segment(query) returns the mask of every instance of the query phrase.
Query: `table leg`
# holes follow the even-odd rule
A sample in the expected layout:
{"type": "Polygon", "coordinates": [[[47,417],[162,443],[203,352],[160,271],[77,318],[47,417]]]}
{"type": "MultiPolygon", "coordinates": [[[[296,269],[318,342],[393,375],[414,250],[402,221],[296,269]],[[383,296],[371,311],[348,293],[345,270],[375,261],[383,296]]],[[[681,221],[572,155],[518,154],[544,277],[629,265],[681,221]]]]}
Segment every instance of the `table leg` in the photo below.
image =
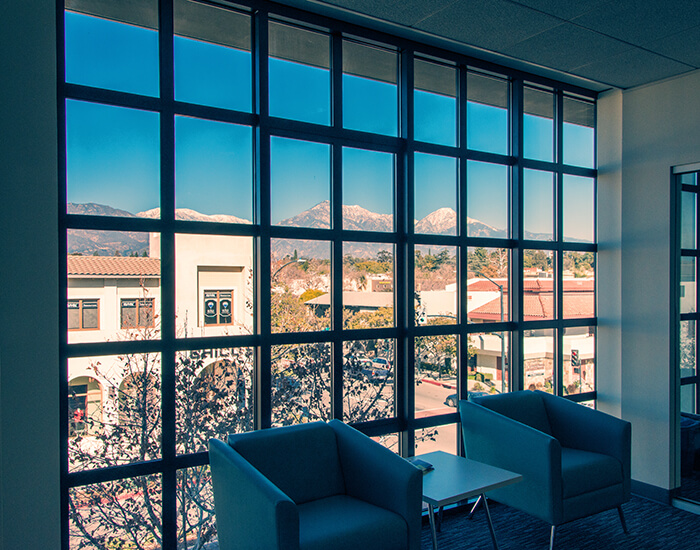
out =
{"type": "Polygon", "coordinates": [[[437,550],[437,538],[436,534],[435,515],[434,509],[432,504],[428,504],[429,516],[429,521],[431,529],[432,539],[432,546],[433,550],[437,550]]]}
{"type": "Polygon", "coordinates": [[[487,501],[485,494],[481,494],[480,498],[483,498],[483,502],[484,508],[486,512],[488,523],[494,549],[494,550],[498,550],[498,546],[495,533],[487,501]]]}

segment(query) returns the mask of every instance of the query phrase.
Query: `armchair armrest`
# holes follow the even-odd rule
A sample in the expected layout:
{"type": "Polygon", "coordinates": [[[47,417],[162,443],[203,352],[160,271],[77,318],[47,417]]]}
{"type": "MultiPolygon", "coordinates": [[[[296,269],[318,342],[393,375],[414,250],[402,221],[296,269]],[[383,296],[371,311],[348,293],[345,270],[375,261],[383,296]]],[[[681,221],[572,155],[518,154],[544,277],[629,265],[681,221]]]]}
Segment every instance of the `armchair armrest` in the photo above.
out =
{"type": "Polygon", "coordinates": [[[459,406],[463,437],[468,458],[521,474],[524,480],[514,485],[493,491],[493,497],[497,500],[521,509],[526,509],[529,513],[554,525],[560,523],[562,511],[556,503],[561,501],[562,490],[561,447],[558,441],[551,436],[475,403],[461,400],[459,406]]]}
{"type": "Polygon", "coordinates": [[[562,446],[577,449],[609,455],[614,457],[621,462],[623,468],[624,490],[627,499],[630,495],[631,486],[631,423],[607,414],[543,392],[537,392],[541,393],[549,419],[553,434],[560,442],[562,446]]]}
{"type": "Polygon", "coordinates": [[[335,431],[347,494],[396,513],[403,517],[407,524],[409,537],[409,549],[416,550],[420,548],[422,498],[422,472],[402,458],[351,427],[337,420],[333,420],[328,423],[335,431]]]}
{"type": "Polygon", "coordinates": [[[252,550],[262,548],[277,550],[299,550],[299,521],[297,508],[293,501],[227,444],[217,439],[210,439],[209,444],[209,456],[214,494],[218,537],[221,550],[252,550]],[[270,529],[270,524],[276,527],[270,529]]]}

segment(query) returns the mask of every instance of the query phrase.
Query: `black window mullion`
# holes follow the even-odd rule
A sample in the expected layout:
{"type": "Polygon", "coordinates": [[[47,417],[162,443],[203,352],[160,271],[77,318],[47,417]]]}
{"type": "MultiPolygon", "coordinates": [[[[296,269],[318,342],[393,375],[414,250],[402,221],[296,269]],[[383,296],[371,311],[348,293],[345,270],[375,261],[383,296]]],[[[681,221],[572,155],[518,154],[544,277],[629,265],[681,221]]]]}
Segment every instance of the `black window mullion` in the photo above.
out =
{"type": "Polygon", "coordinates": [[[174,149],[175,145],[174,106],[174,17],[172,0],[160,0],[159,23],[159,60],[161,108],[160,117],[160,175],[161,179],[160,210],[162,224],[161,241],[161,309],[166,314],[161,315],[161,371],[162,473],[162,543],[164,548],[177,546],[177,472],[175,464],[176,450],[176,353],[174,344],[176,336],[175,315],[175,238],[173,224],[175,213],[175,166],[174,149]]]}
{"type": "Polygon", "coordinates": [[[524,381],[523,375],[524,371],[523,356],[524,341],[523,320],[523,202],[522,184],[523,176],[523,81],[518,79],[512,81],[510,89],[510,103],[511,153],[515,160],[515,165],[511,168],[510,179],[510,236],[516,240],[516,246],[512,249],[509,278],[511,319],[517,323],[517,331],[510,336],[510,390],[515,391],[523,389],[524,381]]]}
{"type": "Polygon", "coordinates": [[[256,242],[254,259],[256,267],[255,290],[257,307],[255,313],[257,331],[261,337],[261,343],[255,350],[254,385],[254,429],[271,427],[272,407],[271,389],[272,385],[271,312],[271,239],[270,235],[271,217],[270,173],[270,137],[268,121],[268,20],[266,12],[260,11],[255,14],[253,22],[253,34],[255,106],[260,118],[260,123],[255,132],[256,145],[255,150],[255,203],[256,221],[260,226],[260,235],[256,242]]]}
{"type": "MultiPolygon", "coordinates": [[[[467,221],[468,202],[467,197],[468,184],[467,177],[467,99],[468,95],[467,84],[467,69],[464,64],[458,67],[458,143],[460,154],[458,161],[457,188],[457,219],[458,235],[461,242],[458,248],[458,264],[457,269],[458,291],[458,323],[461,328],[458,340],[458,395],[460,399],[467,399],[468,392],[469,335],[464,328],[468,328],[468,296],[467,285],[469,264],[468,259],[469,245],[467,239],[468,226],[467,221]]],[[[458,453],[462,454],[461,433],[458,429],[457,444],[458,453]]]]}
{"type": "MultiPolygon", "coordinates": [[[[396,410],[400,425],[404,426],[413,420],[415,408],[414,375],[414,301],[409,298],[415,289],[414,276],[413,228],[414,212],[414,174],[413,167],[414,157],[413,138],[414,132],[413,99],[414,77],[414,59],[412,50],[402,51],[399,57],[400,65],[399,91],[400,95],[400,128],[405,146],[399,151],[396,161],[395,202],[397,241],[395,252],[395,313],[399,336],[395,344],[394,376],[396,410]],[[404,369],[399,369],[398,365],[404,365],[404,369]]],[[[415,447],[415,435],[413,429],[405,429],[400,432],[400,453],[404,456],[413,456],[415,447]]]]}
{"type": "MultiPolygon", "coordinates": [[[[342,339],[343,323],[343,305],[342,301],[343,281],[342,198],[342,168],[343,162],[342,143],[338,139],[332,143],[331,192],[332,239],[331,248],[331,328],[335,337],[332,352],[333,356],[331,393],[332,417],[343,420],[344,343],[342,339]]],[[[343,117],[342,109],[343,71],[343,41],[341,32],[333,32],[331,36],[331,104],[333,129],[338,132],[342,131],[343,117]]]]}

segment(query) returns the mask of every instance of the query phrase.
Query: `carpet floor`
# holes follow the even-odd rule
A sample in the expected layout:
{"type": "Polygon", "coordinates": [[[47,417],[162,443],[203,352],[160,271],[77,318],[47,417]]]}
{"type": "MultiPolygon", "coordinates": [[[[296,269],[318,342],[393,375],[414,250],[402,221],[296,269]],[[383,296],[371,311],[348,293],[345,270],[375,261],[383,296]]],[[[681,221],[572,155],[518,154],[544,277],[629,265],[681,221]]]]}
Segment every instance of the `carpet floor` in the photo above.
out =
{"type": "MultiPolygon", "coordinates": [[[[555,549],[563,550],[700,550],[700,516],[656,502],[634,496],[623,506],[629,534],[623,533],[617,510],[608,511],[560,526],[557,530],[555,549]]],[[[509,507],[490,501],[490,509],[500,550],[547,550],[549,543],[550,527],[545,523],[509,507]]],[[[466,508],[445,511],[440,531],[437,534],[438,550],[493,550],[484,509],[480,507],[470,521],[466,508]]],[[[422,536],[422,550],[432,549],[430,528],[426,518],[424,522],[422,536]]]]}

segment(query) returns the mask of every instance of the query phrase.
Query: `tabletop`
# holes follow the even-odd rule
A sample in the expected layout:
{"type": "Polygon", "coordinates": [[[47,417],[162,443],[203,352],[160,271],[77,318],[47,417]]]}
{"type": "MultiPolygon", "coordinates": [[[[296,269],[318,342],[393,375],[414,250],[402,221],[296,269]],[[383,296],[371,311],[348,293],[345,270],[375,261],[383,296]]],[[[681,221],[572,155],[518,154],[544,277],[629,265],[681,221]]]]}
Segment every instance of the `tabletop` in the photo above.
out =
{"type": "Polygon", "coordinates": [[[431,464],[435,468],[423,475],[423,500],[434,506],[445,506],[520,481],[522,476],[516,473],[441,451],[436,451],[415,457],[431,464]]]}

